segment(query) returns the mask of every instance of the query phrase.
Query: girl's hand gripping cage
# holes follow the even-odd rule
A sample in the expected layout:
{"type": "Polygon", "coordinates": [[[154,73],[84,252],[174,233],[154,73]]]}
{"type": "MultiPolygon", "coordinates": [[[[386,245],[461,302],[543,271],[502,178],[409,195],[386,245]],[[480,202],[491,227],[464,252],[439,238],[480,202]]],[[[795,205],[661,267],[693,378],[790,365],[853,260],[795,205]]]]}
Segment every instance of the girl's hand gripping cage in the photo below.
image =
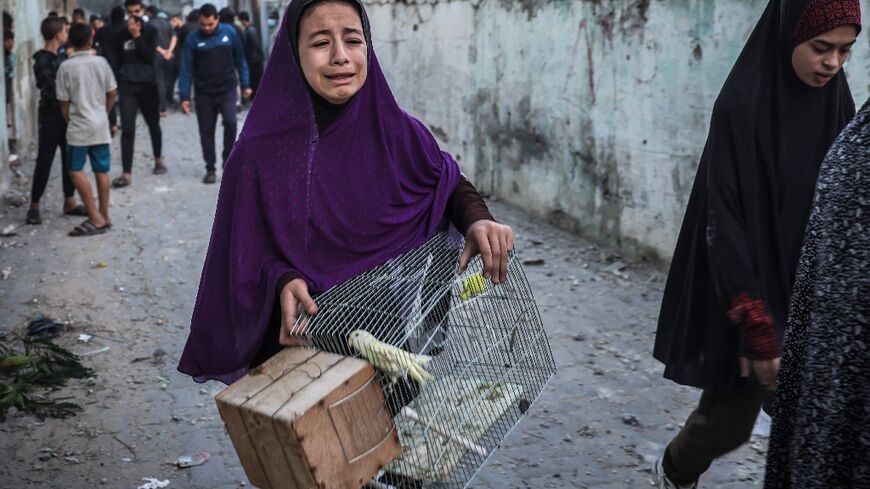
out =
{"type": "Polygon", "coordinates": [[[482,259],[475,257],[461,276],[456,272],[463,241],[459,234],[442,232],[421,246],[374,269],[333,288],[316,298],[318,312],[315,316],[301,315],[292,333],[305,336],[314,348],[345,355],[363,357],[375,366],[385,394],[385,408],[393,418],[403,453],[384,469],[380,477],[368,484],[372,487],[420,488],[425,487],[464,488],[536,399],[555,371],[553,356],[531,290],[516,254],[511,254],[507,279],[496,286],[482,276],[482,259]]]}

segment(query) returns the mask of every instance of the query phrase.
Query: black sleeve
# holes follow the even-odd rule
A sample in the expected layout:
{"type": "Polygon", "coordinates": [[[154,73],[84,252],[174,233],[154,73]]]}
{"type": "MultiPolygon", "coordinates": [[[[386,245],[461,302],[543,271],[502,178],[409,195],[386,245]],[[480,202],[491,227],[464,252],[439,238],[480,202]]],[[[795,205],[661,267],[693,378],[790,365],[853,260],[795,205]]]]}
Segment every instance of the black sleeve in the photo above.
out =
{"type": "Polygon", "coordinates": [[[754,264],[754,259],[746,229],[744,214],[753,210],[744,208],[741,196],[742,187],[740,181],[741,160],[749,159],[743,154],[745,148],[755,148],[752,139],[755,134],[741,126],[740,118],[734,115],[735,108],[716,102],[711,120],[710,134],[704,156],[708,156],[705,186],[706,194],[706,219],[707,257],[712,279],[722,303],[729,304],[744,292],[755,299],[764,299],[761,295],[762,290],[754,264]]]}
{"type": "Polygon", "coordinates": [[[746,353],[749,357],[758,360],[770,360],[780,355],[774,326],[775,322],[769,311],[761,282],[756,272],[755,262],[747,231],[744,216],[753,210],[744,207],[741,195],[741,161],[750,161],[742,152],[747,148],[754,148],[753,140],[754,132],[745,130],[731,108],[717,104],[714,109],[707,146],[704,151],[709,155],[705,185],[707,202],[706,231],[708,265],[716,289],[722,303],[727,305],[728,314],[733,323],[738,326],[743,336],[743,347],[749,349],[746,353]]]}
{"type": "Polygon", "coordinates": [[[126,32],[126,28],[122,31],[116,31],[114,38],[111,43],[111,55],[115,63],[114,68],[118,71],[123,63],[123,45],[125,41],[125,37],[124,32],[126,32]]]}
{"type": "Polygon", "coordinates": [[[155,28],[147,28],[143,27],[141,34],[135,41],[136,50],[144,63],[153,63],[157,45],[157,32],[155,28]]]}
{"type": "Polygon", "coordinates": [[[248,36],[252,45],[252,50],[254,55],[253,59],[257,62],[263,62],[264,53],[261,40],[258,32],[255,28],[251,27],[248,36]]]}
{"type": "Polygon", "coordinates": [[[34,74],[36,81],[37,88],[42,92],[46,92],[48,90],[54,91],[55,78],[56,72],[53,68],[53,63],[44,57],[38,57],[34,65],[34,74]]]}
{"type": "Polygon", "coordinates": [[[445,215],[456,228],[464,235],[472,224],[479,220],[495,220],[491,214],[485,202],[473,185],[463,176],[456,188],[451,195],[448,201],[447,207],[445,211],[445,215]]]}

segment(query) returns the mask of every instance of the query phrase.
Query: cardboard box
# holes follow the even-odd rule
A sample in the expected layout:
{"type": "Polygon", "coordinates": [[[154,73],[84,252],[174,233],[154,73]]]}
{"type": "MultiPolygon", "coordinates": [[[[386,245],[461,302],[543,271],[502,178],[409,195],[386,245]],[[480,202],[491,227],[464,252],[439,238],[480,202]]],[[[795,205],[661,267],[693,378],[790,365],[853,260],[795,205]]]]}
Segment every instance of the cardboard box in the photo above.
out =
{"type": "Polygon", "coordinates": [[[287,348],[215,396],[219,410],[247,475],[253,485],[265,489],[331,489],[360,488],[401,452],[396,430],[385,404],[382,390],[371,365],[364,360],[336,355],[301,347],[287,348]]]}

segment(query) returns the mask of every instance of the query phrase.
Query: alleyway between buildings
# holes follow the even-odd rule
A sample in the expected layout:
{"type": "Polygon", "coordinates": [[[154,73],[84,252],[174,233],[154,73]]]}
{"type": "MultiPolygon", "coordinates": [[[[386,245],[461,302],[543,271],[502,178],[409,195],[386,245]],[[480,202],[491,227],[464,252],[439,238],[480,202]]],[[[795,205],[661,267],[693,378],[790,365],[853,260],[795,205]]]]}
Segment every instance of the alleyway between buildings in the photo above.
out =
{"type": "MultiPolygon", "coordinates": [[[[140,119],[133,186],[112,192],[113,230],[102,236],[74,239],[65,235],[79,221],[62,216],[58,164],[43,202],[43,226],[24,226],[25,206],[0,203],[0,229],[15,224],[17,236],[0,237],[0,269],[6,270],[0,283],[0,332],[22,334],[28,321],[39,314],[49,316],[68,325],[56,342],[84,356],[84,363],[96,371],[94,378],[71,381],[60,394],[84,406],[84,413],[64,420],[49,419],[43,422],[19,413],[0,425],[0,487],[20,489],[113,487],[134,489],[147,477],[170,480],[170,488],[227,489],[246,486],[246,478],[212,399],[224,387],[217,383],[197,384],[175,369],[186,335],[210,232],[218,188],[200,183],[204,172],[194,117],[173,114],[162,120],[168,175],[152,176],[147,131],[140,119]],[[202,466],[180,469],[174,466],[177,457],[205,451],[212,457],[202,466]],[[92,336],[88,343],[78,340],[81,333],[92,336]]],[[[662,379],[660,365],[651,358],[657,312],[664,283],[664,269],[620,257],[617,253],[535,220],[516,209],[492,201],[494,216],[515,228],[518,249],[541,310],[559,371],[532,409],[471,483],[473,488],[586,488],[617,489],[650,487],[648,470],[698,400],[699,392],[662,379]]],[[[766,439],[754,436],[751,444],[715,463],[700,487],[732,489],[761,486],[766,439]]],[[[12,190],[27,194],[33,161],[26,157],[20,168],[27,179],[12,190]]],[[[118,138],[113,141],[113,177],[120,169],[118,138]]]]}

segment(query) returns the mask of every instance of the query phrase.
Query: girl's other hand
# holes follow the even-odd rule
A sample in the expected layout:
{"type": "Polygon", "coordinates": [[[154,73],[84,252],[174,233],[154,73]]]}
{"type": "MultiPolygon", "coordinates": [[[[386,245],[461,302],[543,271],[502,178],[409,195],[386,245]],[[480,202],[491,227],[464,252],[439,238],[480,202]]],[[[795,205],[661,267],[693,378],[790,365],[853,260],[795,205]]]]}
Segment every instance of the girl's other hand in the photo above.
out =
{"type": "Polygon", "coordinates": [[[286,284],[282,290],[280,296],[281,314],[282,318],[279,335],[279,344],[286,346],[304,345],[307,341],[301,336],[305,331],[305,324],[295,332],[293,329],[300,311],[300,306],[306,312],[311,315],[316,314],[317,310],[317,306],[311,297],[308,290],[307,283],[301,278],[297,278],[286,284]]]}
{"type": "Polygon", "coordinates": [[[484,265],[483,275],[495,284],[500,283],[507,279],[509,253],[514,249],[514,238],[512,229],[508,226],[489,220],[480,220],[473,223],[469,228],[466,234],[466,243],[459,260],[459,269],[460,273],[464,272],[469,262],[475,255],[480,254],[484,265]]]}

